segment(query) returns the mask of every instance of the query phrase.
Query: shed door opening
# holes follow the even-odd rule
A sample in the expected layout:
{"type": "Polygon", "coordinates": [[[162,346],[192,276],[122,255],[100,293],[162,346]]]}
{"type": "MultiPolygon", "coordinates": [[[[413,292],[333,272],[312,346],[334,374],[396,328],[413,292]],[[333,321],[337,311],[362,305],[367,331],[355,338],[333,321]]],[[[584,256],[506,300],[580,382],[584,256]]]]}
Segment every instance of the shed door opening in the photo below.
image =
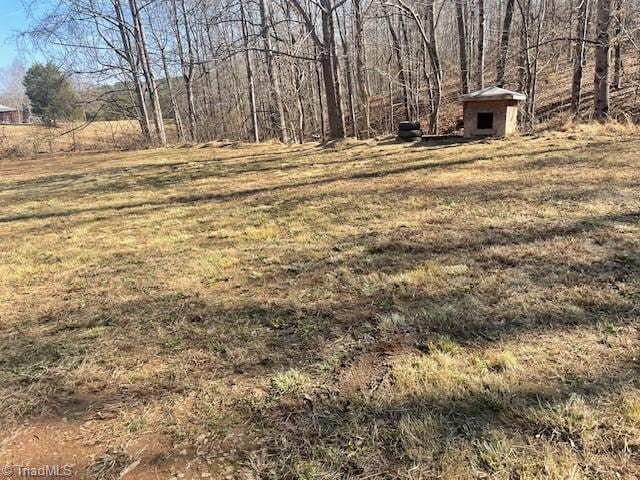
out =
{"type": "Polygon", "coordinates": [[[493,129],[493,112],[481,112],[477,114],[477,129],[493,129]]]}

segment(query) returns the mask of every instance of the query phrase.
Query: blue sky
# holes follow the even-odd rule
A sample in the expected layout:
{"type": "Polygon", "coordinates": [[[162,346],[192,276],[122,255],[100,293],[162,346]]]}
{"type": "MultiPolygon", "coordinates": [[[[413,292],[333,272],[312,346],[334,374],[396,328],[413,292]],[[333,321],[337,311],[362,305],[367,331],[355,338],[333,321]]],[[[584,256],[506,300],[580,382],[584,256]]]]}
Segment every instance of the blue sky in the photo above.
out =
{"type": "Polygon", "coordinates": [[[12,38],[17,30],[25,27],[27,20],[27,16],[21,0],[0,0],[0,68],[4,68],[10,64],[17,58],[21,57],[24,52],[19,52],[14,39],[12,38]]]}

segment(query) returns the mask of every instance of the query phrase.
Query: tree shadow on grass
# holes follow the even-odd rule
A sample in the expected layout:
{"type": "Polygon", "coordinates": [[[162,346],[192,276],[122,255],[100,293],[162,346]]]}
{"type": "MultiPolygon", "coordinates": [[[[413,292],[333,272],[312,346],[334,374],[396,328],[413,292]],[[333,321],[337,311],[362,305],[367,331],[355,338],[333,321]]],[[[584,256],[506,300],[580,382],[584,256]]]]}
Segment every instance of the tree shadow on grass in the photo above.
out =
{"type": "MultiPolygon", "coordinates": [[[[181,205],[192,205],[201,203],[230,200],[259,194],[279,192],[285,190],[326,185],[338,182],[366,180],[404,174],[412,172],[444,169],[462,165],[472,164],[480,161],[501,158],[501,156],[491,156],[481,155],[455,160],[450,160],[439,162],[419,162],[394,168],[362,170],[355,173],[345,175],[317,178],[307,181],[301,181],[251,188],[243,190],[220,193],[172,196],[161,199],[151,199],[105,206],[71,209],[48,212],[37,212],[0,217],[0,223],[7,223],[19,221],[66,217],[86,213],[95,213],[105,211],[116,211],[141,208],[166,208],[181,205]]],[[[543,154],[548,151],[558,151],[557,149],[529,152],[504,154],[503,157],[513,157],[543,154]]]]}
{"type": "MultiPolygon", "coordinates": [[[[568,466],[583,462],[583,455],[594,455],[589,443],[612,445],[597,455],[626,455],[616,468],[624,475],[634,468],[624,449],[634,431],[615,429],[615,420],[603,419],[589,404],[603,395],[637,385],[638,365],[633,350],[610,366],[611,376],[594,379],[579,373],[549,383],[546,389],[534,381],[529,386],[513,381],[491,383],[497,374],[489,373],[486,382],[474,382],[475,364],[457,385],[422,387],[404,392],[395,388],[396,374],[388,373],[389,359],[385,345],[403,341],[406,355],[414,355],[433,338],[448,336],[460,343],[462,350],[478,351],[505,340],[538,333],[565,332],[605,320],[620,324],[636,322],[632,308],[600,305],[571,320],[537,307],[526,321],[505,310],[498,324],[462,304],[456,292],[442,298],[380,291],[372,295],[346,291],[338,300],[307,307],[276,300],[267,303],[242,297],[235,306],[224,306],[193,296],[171,294],[149,297],[87,310],[61,310],[33,320],[40,327],[29,333],[26,323],[19,334],[5,332],[0,367],[4,373],[3,389],[13,394],[4,396],[3,409],[25,419],[47,412],[61,417],[94,418],[98,413],[117,416],[125,412],[143,411],[146,405],[170,403],[185,398],[213,382],[265,386],[265,380],[290,370],[314,372],[328,364],[340,372],[366,355],[376,355],[383,369],[379,378],[374,368],[364,390],[351,394],[329,384],[298,391],[271,392],[266,400],[254,401],[249,397],[234,399],[227,419],[215,417],[216,425],[232,428],[240,415],[257,444],[244,445],[239,453],[247,468],[262,477],[268,469],[281,478],[294,477],[302,469],[328,470],[341,477],[364,478],[368,475],[404,476],[418,464],[437,473],[448,467],[450,453],[459,457],[458,461],[488,475],[498,468],[516,472],[523,457],[510,455],[508,464],[490,454],[506,445],[507,451],[533,449],[535,471],[544,472],[546,459],[535,449],[562,451],[568,466]],[[387,308],[376,304],[388,293],[395,296],[394,310],[400,306],[409,318],[401,333],[379,331],[376,315],[387,308]],[[433,317],[428,311],[436,305],[451,307],[450,314],[433,317]],[[339,344],[342,361],[338,366],[329,359],[339,344]],[[156,363],[166,368],[149,373],[147,367],[156,363]]],[[[208,409],[192,418],[196,432],[211,428],[212,413],[208,409]]],[[[267,281],[304,289],[305,276],[292,283],[286,270],[267,281]]],[[[594,264],[583,276],[607,274],[614,259],[594,264]]],[[[616,281],[626,282],[638,275],[638,262],[626,262],[626,270],[616,281]]],[[[358,261],[346,268],[361,270],[358,261]]],[[[417,264],[421,258],[399,262],[417,264]]],[[[453,369],[452,382],[459,382],[453,369]]],[[[234,447],[233,436],[226,444],[234,447]]]]}
{"type": "MultiPolygon", "coordinates": [[[[474,278],[464,279],[446,288],[429,293],[403,284],[401,276],[429,262],[453,256],[460,262],[507,273],[525,271],[528,284],[549,291],[590,285],[598,289],[637,282],[640,277],[640,258],[634,243],[613,242],[609,257],[590,263],[561,258],[551,262],[548,258],[514,257],[505,251],[506,264],[496,248],[519,248],[570,237],[593,237],[616,224],[638,225],[640,212],[633,212],[588,217],[555,227],[543,226],[518,231],[470,230],[462,241],[428,244],[404,240],[380,241],[377,236],[347,238],[340,241],[339,251],[349,252],[352,246],[366,247],[360,255],[342,254],[298,268],[290,268],[304,259],[291,257],[265,271],[259,280],[245,279],[244,293],[239,292],[234,305],[219,305],[207,299],[175,292],[141,296],[138,300],[79,309],[63,308],[26,322],[20,330],[5,330],[0,367],[11,376],[16,388],[46,379],[47,372],[53,372],[52,384],[67,376],[60,385],[69,385],[76,367],[88,361],[117,361],[117,357],[109,357],[114,352],[132,354],[138,347],[148,359],[153,356],[189,358],[197,350],[219,367],[222,376],[232,373],[251,376],[257,371],[267,375],[294,366],[310,365],[322,361],[320,352],[337,339],[350,338],[363,349],[376,334],[377,315],[391,311],[401,311],[408,319],[416,346],[428,335],[447,335],[463,342],[491,342],[526,333],[586,325],[593,326],[604,320],[620,324],[635,322],[638,298],[614,291],[611,299],[574,299],[567,307],[580,307],[579,311],[564,308],[561,302],[553,302],[553,310],[538,302],[530,311],[509,310],[507,303],[496,309],[500,293],[481,289],[474,278]],[[372,274],[384,274],[386,279],[365,290],[358,288],[358,283],[342,285],[327,277],[325,272],[350,271],[356,281],[372,274]],[[303,306],[280,297],[285,292],[289,296],[310,287],[326,289],[326,300],[303,306]],[[252,290],[261,291],[266,283],[275,296],[269,303],[250,298],[252,290]],[[474,303],[469,295],[477,297],[482,303],[474,303]],[[30,334],[27,325],[35,329],[30,334]]],[[[49,410],[46,398],[41,409],[49,410]]],[[[358,352],[346,352],[348,358],[358,352]]]]}

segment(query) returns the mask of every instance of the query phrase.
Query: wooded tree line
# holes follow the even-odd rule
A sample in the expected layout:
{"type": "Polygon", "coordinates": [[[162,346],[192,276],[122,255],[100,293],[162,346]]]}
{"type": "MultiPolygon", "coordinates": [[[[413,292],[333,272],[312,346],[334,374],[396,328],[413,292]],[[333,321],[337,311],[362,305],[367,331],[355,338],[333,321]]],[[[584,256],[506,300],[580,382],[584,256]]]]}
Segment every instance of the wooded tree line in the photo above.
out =
{"type": "Polygon", "coordinates": [[[353,136],[364,138],[393,130],[398,119],[426,120],[426,130],[434,134],[454,127],[447,112],[459,94],[494,84],[527,93],[527,100],[522,113],[523,122],[531,126],[539,116],[538,107],[541,88],[558,90],[558,81],[567,84],[567,98],[559,98],[559,104],[577,113],[585,111],[585,92],[593,90],[593,101],[589,100],[589,112],[598,119],[608,117],[611,88],[635,85],[636,77],[624,74],[626,64],[635,65],[640,57],[639,0],[139,0],[57,0],[47,12],[35,19],[27,36],[95,94],[88,102],[113,110],[118,102],[138,120],[143,137],[150,143],[166,144],[166,119],[174,119],[179,140],[194,141],[229,138],[257,141],[274,138],[285,142],[353,136]],[[547,80],[546,87],[539,86],[542,75],[547,80]]]}

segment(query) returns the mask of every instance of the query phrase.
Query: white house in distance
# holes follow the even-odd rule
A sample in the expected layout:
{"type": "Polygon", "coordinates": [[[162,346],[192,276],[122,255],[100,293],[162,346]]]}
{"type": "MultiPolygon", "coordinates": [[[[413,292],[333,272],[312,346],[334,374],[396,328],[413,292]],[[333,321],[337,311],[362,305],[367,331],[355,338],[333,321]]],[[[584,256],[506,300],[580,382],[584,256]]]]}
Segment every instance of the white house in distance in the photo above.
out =
{"type": "Polygon", "coordinates": [[[465,138],[477,136],[495,136],[502,137],[507,136],[517,131],[518,102],[526,100],[526,95],[494,86],[492,86],[458,97],[463,105],[464,133],[465,138]]]}

